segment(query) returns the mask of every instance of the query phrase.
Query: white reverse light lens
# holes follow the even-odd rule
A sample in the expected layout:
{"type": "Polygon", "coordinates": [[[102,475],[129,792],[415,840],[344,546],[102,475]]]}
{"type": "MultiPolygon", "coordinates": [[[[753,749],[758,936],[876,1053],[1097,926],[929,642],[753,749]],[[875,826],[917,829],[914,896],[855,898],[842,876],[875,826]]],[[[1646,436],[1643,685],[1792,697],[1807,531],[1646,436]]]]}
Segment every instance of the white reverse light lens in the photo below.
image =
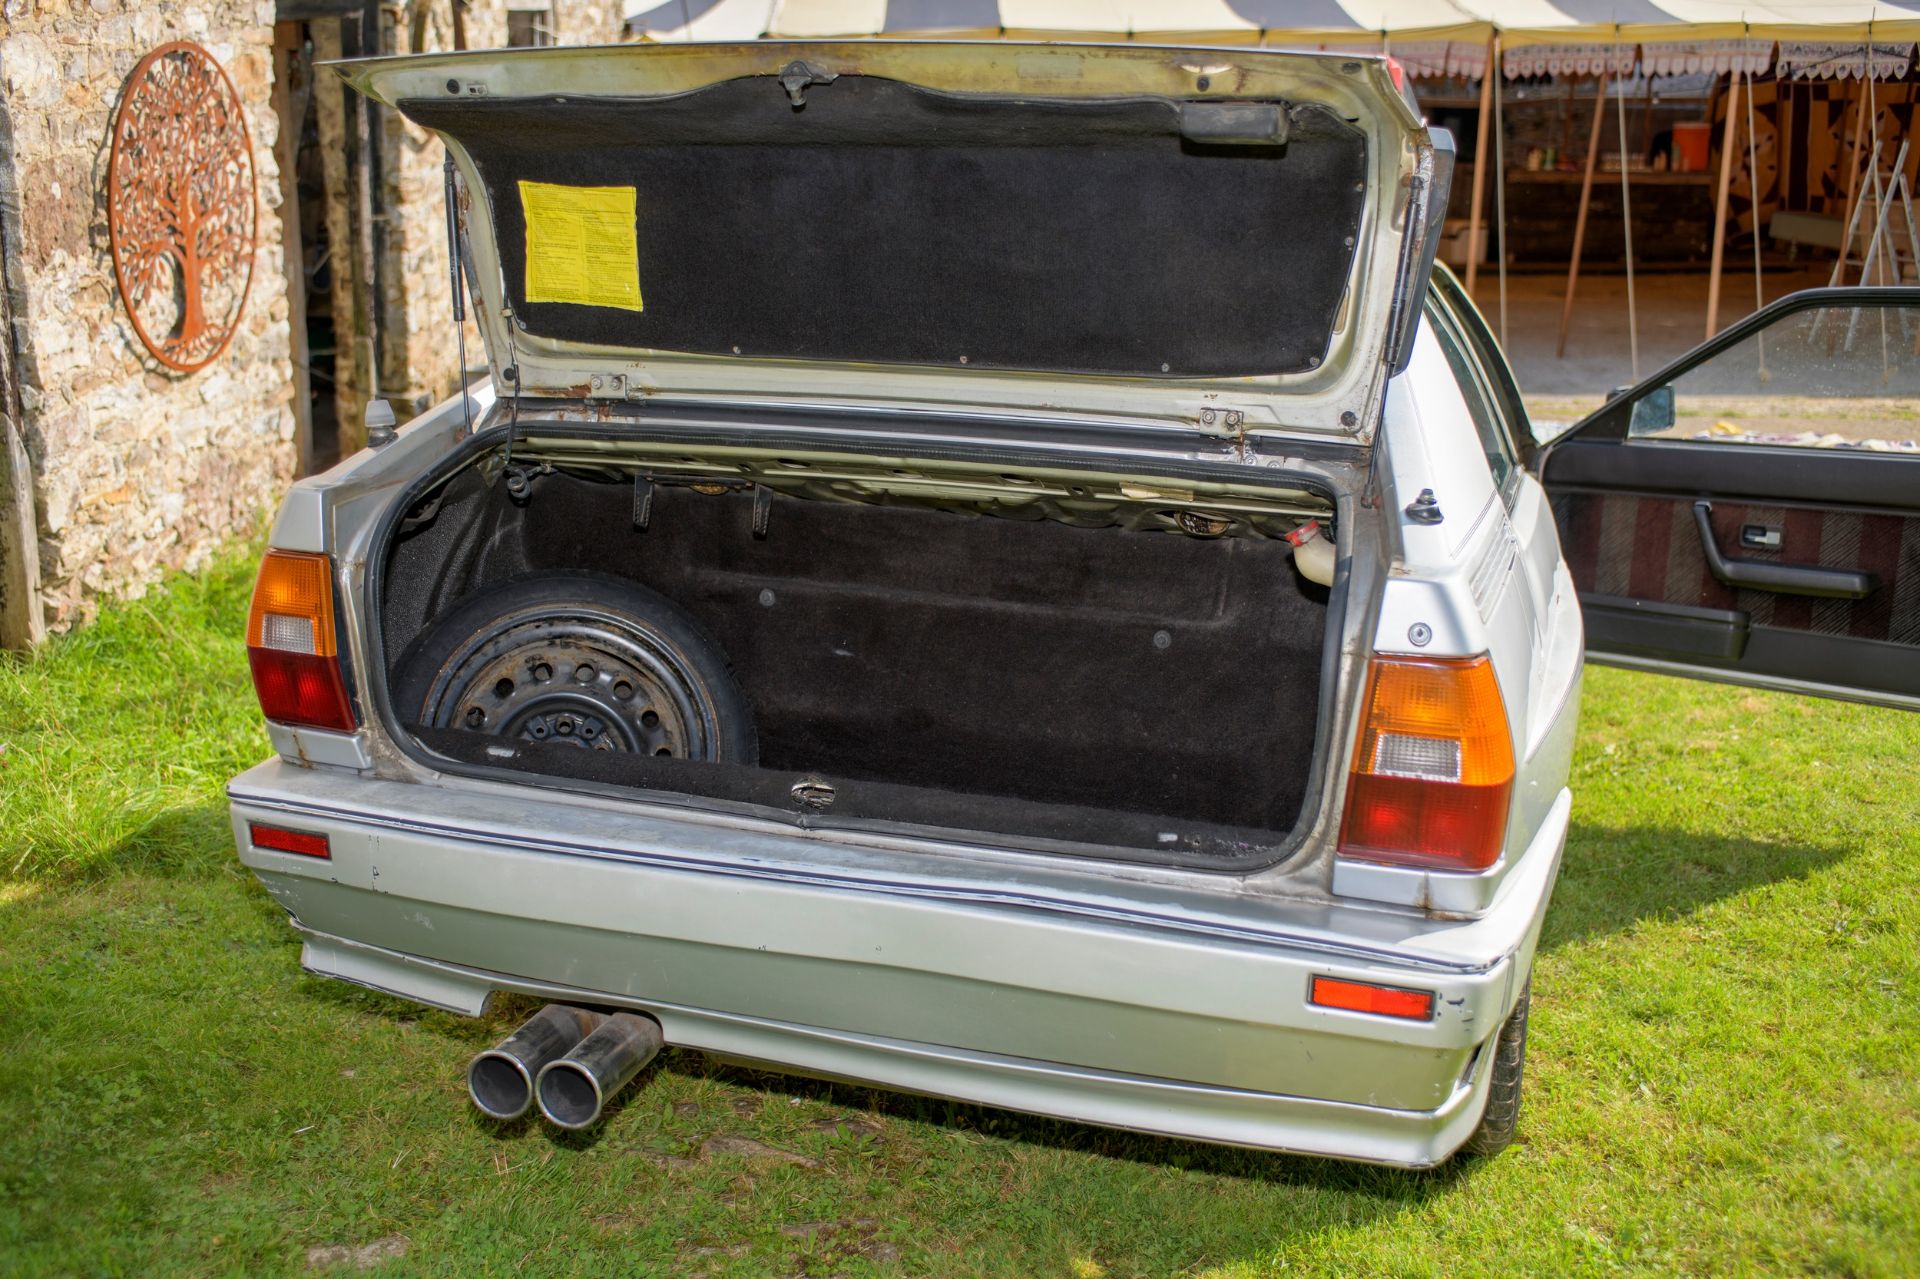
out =
{"type": "Polygon", "coordinates": [[[316,653],[314,622],[311,618],[268,613],[262,617],[261,643],[264,648],[307,654],[316,653]]]}
{"type": "Polygon", "coordinates": [[[1410,778],[1428,781],[1459,782],[1461,775],[1461,745],[1458,740],[1422,737],[1383,732],[1378,735],[1371,770],[1374,774],[1410,778]]]}

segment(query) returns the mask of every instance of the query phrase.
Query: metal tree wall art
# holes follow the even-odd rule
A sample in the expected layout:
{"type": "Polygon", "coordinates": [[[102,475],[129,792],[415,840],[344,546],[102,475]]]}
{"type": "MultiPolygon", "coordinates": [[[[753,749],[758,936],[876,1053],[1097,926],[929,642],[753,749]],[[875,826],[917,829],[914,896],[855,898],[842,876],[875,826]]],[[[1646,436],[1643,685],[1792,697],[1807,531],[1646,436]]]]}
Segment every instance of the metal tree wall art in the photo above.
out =
{"type": "Polygon", "coordinates": [[[113,122],[107,192],[109,236],[117,283],[137,336],[159,363],[185,373],[203,368],[224,352],[238,325],[249,290],[256,245],[255,172],[243,105],[223,70],[203,48],[190,42],[173,42],[152,50],[131,71],[113,122]]]}

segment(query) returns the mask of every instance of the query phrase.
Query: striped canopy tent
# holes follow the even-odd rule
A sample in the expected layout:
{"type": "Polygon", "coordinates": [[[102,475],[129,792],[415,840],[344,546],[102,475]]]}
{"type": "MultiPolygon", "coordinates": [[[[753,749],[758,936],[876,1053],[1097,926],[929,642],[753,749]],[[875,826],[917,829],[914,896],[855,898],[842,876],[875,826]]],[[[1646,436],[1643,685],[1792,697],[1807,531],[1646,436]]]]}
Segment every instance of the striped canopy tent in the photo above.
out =
{"type": "MultiPolygon", "coordinates": [[[[1516,64],[1539,65],[1542,70],[1591,70],[1618,45],[1689,46],[1648,51],[1676,69],[1729,71],[1755,56],[1755,45],[1781,42],[1832,46],[1839,74],[1852,74],[1866,39],[1911,45],[1920,35],[1920,0],[1897,4],[1842,0],[1311,0],[636,0],[627,28],[636,37],[665,41],[779,38],[906,37],[1109,40],[1314,47],[1369,47],[1402,55],[1440,53],[1453,44],[1477,75],[1489,38],[1497,31],[1516,64]],[[1539,50],[1519,60],[1520,50],[1539,50]]],[[[1824,62],[1826,50],[1803,49],[1802,62],[1824,62]]]]}
{"type": "MultiPolygon", "coordinates": [[[[629,36],[654,41],[843,38],[928,38],[1154,42],[1391,53],[1416,77],[1454,76],[1482,81],[1476,157],[1486,154],[1491,121],[1494,165],[1474,163],[1468,243],[1479,243],[1488,169],[1502,174],[1494,190],[1499,222],[1505,227],[1500,77],[1483,74],[1493,58],[1508,79],[1545,74],[1601,77],[1565,295],[1560,347],[1564,353],[1591,193],[1606,80],[1631,76],[1710,72],[1730,76],[1709,286],[1708,337],[1716,330],[1740,82],[1748,81],[1746,133],[1753,138],[1751,77],[1772,69],[1782,77],[1880,80],[1905,75],[1920,37],[1920,0],[1897,4],[1859,0],[630,0],[629,36]]],[[[1626,255],[1629,331],[1637,377],[1630,214],[1626,255]]],[[[1505,337],[1505,253],[1500,254],[1501,330],[1505,337]]],[[[1467,285],[1475,287],[1480,254],[1468,254],[1467,285]]],[[[1628,208],[1628,171],[1621,165],[1623,211],[1628,208]]],[[[1759,288],[1759,236],[1755,235],[1756,294],[1759,288]]]]}

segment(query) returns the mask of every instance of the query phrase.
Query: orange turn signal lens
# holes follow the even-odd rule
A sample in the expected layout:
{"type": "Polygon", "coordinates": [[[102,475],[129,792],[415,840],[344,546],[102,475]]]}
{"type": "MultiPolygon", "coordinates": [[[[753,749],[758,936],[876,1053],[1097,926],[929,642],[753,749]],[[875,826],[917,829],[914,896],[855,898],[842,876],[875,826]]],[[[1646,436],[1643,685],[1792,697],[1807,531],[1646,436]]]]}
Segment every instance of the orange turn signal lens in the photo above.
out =
{"type": "Polygon", "coordinates": [[[1352,764],[1339,850],[1345,857],[1450,870],[1482,870],[1497,862],[1503,843],[1515,769],[1511,735],[1501,694],[1490,660],[1485,655],[1469,659],[1375,657],[1362,704],[1362,727],[1352,764]]]}
{"type": "Polygon", "coordinates": [[[246,640],[250,648],[266,647],[318,656],[335,656],[336,644],[330,558],[320,554],[270,550],[263,559],[252,600],[246,640]]]}
{"type": "Polygon", "coordinates": [[[326,555],[273,550],[263,559],[251,604],[247,633],[249,662],[262,710],[268,719],[288,724],[350,732],[357,726],[338,651],[331,562],[326,555]]]}

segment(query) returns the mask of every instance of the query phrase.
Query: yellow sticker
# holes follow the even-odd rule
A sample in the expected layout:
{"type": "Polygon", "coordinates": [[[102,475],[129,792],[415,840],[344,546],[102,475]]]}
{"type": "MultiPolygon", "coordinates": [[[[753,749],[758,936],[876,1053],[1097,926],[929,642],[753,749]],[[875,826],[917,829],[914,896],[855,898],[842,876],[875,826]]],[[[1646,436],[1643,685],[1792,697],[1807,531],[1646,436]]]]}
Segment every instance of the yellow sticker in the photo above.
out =
{"type": "Polygon", "coordinates": [[[566,303],[641,311],[643,307],[638,277],[635,187],[583,187],[519,181],[525,224],[525,297],[528,302],[566,303]]]}

